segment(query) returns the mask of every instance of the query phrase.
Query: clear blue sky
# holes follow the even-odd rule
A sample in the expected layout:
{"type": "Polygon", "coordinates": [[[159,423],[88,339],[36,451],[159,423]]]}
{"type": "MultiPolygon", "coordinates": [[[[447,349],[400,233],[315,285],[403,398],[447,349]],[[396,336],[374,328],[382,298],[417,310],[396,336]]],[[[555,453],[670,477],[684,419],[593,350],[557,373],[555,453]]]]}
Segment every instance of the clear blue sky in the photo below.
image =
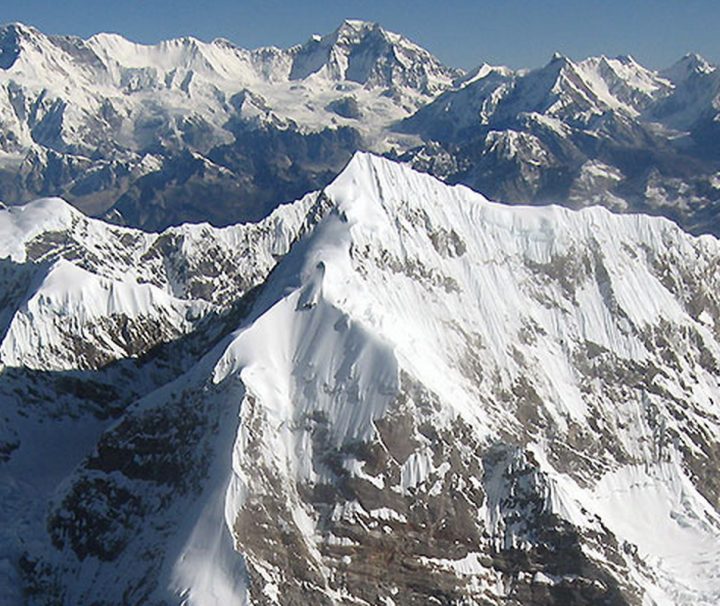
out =
{"type": "Polygon", "coordinates": [[[8,0],[0,11],[1,22],[20,21],[38,28],[47,33],[88,36],[101,31],[117,32],[135,41],[146,43],[191,34],[206,41],[221,36],[247,48],[271,44],[284,47],[303,42],[313,33],[330,33],[345,17],[377,21],[386,28],[403,34],[427,48],[447,64],[467,68],[484,61],[516,67],[534,67],[544,64],[556,49],[576,59],[595,54],[631,54],[650,67],[666,67],[688,51],[698,52],[714,63],[720,63],[720,0],[353,0],[298,0],[294,2],[274,0],[219,0],[211,3],[197,0],[8,0]]]}

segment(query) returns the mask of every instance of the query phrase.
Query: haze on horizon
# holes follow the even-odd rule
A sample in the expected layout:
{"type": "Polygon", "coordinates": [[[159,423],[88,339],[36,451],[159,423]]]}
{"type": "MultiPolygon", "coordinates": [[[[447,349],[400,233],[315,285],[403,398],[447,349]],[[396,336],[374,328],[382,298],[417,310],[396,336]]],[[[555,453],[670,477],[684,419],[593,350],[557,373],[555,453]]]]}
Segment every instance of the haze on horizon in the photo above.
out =
{"type": "Polygon", "coordinates": [[[697,52],[713,63],[720,63],[720,38],[716,34],[716,25],[720,24],[720,3],[714,0],[636,0],[631,3],[615,0],[600,3],[587,1],[551,0],[536,2],[513,0],[449,0],[442,4],[432,0],[398,0],[391,2],[376,0],[307,0],[301,3],[276,0],[222,0],[203,5],[195,0],[130,0],[114,3],[67,0],[60,4],[44,0],[27,0],[2,9],[2,22],[20,21],[49,34],[70,34],[88,37],[99,32],[115,32],[137,42],[152,43],[165,39],[189,35],[205,40],[226,38],[245,48],[273,45],[283,47],[304,42],[314,33],[325,34],[335,29],[346,17],[378,22],[385,28],[402,34],[428,49],[446,64],[468,69],[483,62],[507,65],[514,68],[542,66],[556,50],[575,59],[602,54],[610,56],[629,54],[648,67],[659,69],[670,65],[688,52],[697,52]]]}

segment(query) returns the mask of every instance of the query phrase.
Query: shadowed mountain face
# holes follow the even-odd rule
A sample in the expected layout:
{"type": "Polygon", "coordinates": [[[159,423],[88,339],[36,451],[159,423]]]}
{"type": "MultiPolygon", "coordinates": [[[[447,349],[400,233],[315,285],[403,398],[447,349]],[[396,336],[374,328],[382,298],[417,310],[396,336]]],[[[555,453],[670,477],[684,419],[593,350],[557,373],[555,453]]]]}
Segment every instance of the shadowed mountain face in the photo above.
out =
{"type": "Polygon", "coordinates": [[[718,471],[720,400],[720,245],[714,236],[692,237],[664,218],[614,215],[604,209],[527,208],[494,204],[466,187],[453,187],[388,160],[359,153],[327,188],[279,208],[259,223],[222,228],[186,225],[154,235],[89,219],[58,199],[0,210],[0,331],[1,475],[0,593],[3,603],[58,604],[429,604],[716,604],[720,595],[720,478],[718,471]]]}
{"type": "Polygon", "coordinates": [[[484,65],[467,74],[445,66],[411,41],[371,23],[347,20],[335,31],[289,49],[265,48],[248,51],[221,39],[208,43],[186,37],[152,46],[137,45],[116,35],[100,34],[88,40],[47,35],[17,23],[1,28],[0,42],[0,199],[15,205],[42,196],[60,195],[86,212],[103,215],[118,223],[155,230],[189,221],[223,225],[265,217],[282,200],[292,200],[320,187],[336,176],[356,150],[370,150],[407,163],[451,183],[463,183],[492,198],[513,203],[558,203],[575,208],[598,204],[619,211],[640,211],[669,217],[689,231],[718,233],[720,151],[717,134],[720,75],[699,56],[689,55],[664,72],[649,71],[629,57],[593,57],[577,63],[558,54],[542,69],[516,71],[484,65]]]}

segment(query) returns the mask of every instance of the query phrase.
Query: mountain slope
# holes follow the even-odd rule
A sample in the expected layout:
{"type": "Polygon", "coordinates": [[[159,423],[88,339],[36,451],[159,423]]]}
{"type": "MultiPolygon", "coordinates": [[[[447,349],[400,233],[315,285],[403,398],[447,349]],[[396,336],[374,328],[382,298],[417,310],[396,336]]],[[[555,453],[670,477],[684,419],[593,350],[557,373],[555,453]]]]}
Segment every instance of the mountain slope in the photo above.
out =
{"type": "Polygon", "coordinates": [[[718,233],[717,155],[713,138],[716,111],[712,109],[718,98],[715,69],[698,59],[686,58],[668,71],[658,73],[645,69],[630,57],[594,57],[578,62],[557,54],[546,66],[535,70],[517,72],[488,68],[426,105],[400,125],[400,131],[420,135],[427,143],[399,157],[450,182],[463,182],[495,199],[537,203],[558,202],[575,208],[597,204],[621,211],[638,211],[667,216],[694,233],[718,233]]]}
{"type": "Polygon", "coordinates": [[[525,208],[495,205],[467,188],[448,186],[396,164],[367,155],[358,155],[321,196],[329,208],[268,276],[246,318],[187,372],[135,404],[97,440],[96,447],[54,495],[46,536],[27,548],[22,569],[32,603],[124,602],[181,601],[196,604],[381,603],[714,604],[720,593],[714,573],[720,561],[720,478],[717,473],[720,330],[718,287],[720,244],[713,237],[692,238],[664,219],[613,215],[602,209],[525,208]]]}
{"type": "Polygon", "coordinates": [[[5,522],[0,537],[0,603],[25,603],[21,598],[23,562],[20,555],[43,538],[47,503],[65,476],[91,452],[100,436],[133,402],[188,371],[200,355],[224,337],[247,312],[259,287],[290,245],[326,213],[327,203],[314,195],[279,208],[263,222],[218,229],[206,225],[186,225],[157,235],[114,226],[86,217],[60,199],[40,200],[24,206],[0,209],[0,403],[0,491],[3,496],[0,515],[5,522]]]}

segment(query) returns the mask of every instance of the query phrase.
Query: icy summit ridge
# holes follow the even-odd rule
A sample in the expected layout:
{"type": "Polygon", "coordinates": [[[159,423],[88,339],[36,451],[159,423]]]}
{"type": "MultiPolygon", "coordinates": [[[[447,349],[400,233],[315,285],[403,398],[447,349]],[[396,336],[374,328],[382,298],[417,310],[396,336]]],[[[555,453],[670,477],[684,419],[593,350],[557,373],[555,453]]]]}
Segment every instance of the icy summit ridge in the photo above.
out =
{"type": "MultiPolygon", "coordinates": [[[[148,259],[151,268],[188,266],[187,284],[212,276],[198,292],[212,304],[220,287],[240,283],[242,288],[221,292],[225,303],[258,286],[229,329],[211,323],[218,336],[202,351],[172,350],[193,361],[168,383],[127,408],[95,438],[52,502],[47,524],[36,527],[29,547],[4,539],[5,553],[25,554],[26,582],[41,602],[62,593],[66,602],[121,601],[127,594],[205,606],[235,600],[241,603],[424,603],[439,595],[449,603],[556,603],[560,600],[713,604],[720,593],[714,573],[720,560],[720,482],[710,461],[718,447],[720,242],[711,236],[691,237],[667,220],[588,209],[511,207],[493,203],[464,186],[453,186],[376,156],[358,153],[330,186],[282,209],[275,223],[232,227],[186,226],[155,235],[163,254],[148,259]],[[246,281],[229,272],[241,258],[239,243],[255,250],[262,239],[261,272],[246,281]],[[212,265],[194,264],[192,252],[220,249],[225,237],[229,256],[215,252],[212,265]]],[[[42,442],[20,422],[11,455],[22,458],[42,442]]],[[[160,289],[182,292],[182,283],[161,274],[160,289]]],[[[146,375],[153,376],[167,361],[149,361],[146,375]]],[[[8,387],[9,406],[26,406],[8,387]]],[[[22,395],[31,402],[34,383],[22,395]]],[[[243,272],[259,264],[251,258],[243,272]]]]}
{"type": "MultiPolygon", "coordinates": [[[[348,575],[379,547],[349,531],[347,526],[386,523],[405,557],[415,557],[401,538],[451,491],[490,537],[459,549],[445,566],[468,562],[472,583],[458,591],[471,600],[498,598],[495,572],[476,561],[484,549],[534,551],[545,540],[535,518],[542,511],[556,530],[570,524],[581,539],[584,560],[597,576],[597,598],[620,594],[665,603],[688,600],[710,605],[720,590],[710,572],[720,556],[720,529],[714,480],[698,478],[705,452],[713,452],[711,430],[719,385],[712,369],[720,362],[718,305],[706,299],[700,310],[682,295],[675,279],[699,289],[720,257],[720,243],[713,237],[691,238],[669,221],[641,216],[617,216],[603,209],[511,208],[494,204],[464,187],[450,187],[391,162],[360,153],[324,192],[335,206],[299,248],[289,254],[273,274],[256,319],[238,331],[216,365],[212,382],[221,385],[240,380],[245,391],[223,519],[257,584],[247,587],[252,599],[274,594],[277,603],[308,593],[330,603],[343,593],[331,571],[339,567],[348,575]],[[672,549],[632,530],[619,494],[636,504],[663,493],[663,505],[642,512],[679,541],[672,549]],[[272,559],[277,540],[254,532],[258,517],[267,526],[279,519],[302,554],[308,577],[292,577],[294,566],[272,559]],[[695,386],[679,407],[690,407],[707,442],[697,443],[681,422],[672,421],[677,386],[688,380],[695,386]],[[670,366],[662,362],[662,346],[675,350],[684,334],[695,334],[688,358],[670,366]],[[480,465],[485,500],[454,487],[471,485],[473,464],[480,465]],[[446,458],[461,430],[482,462],[463,449],[453,464],[446,458]],[[574,453],[576,432],[597,460],[574,453]],[[666,254],[675,259],[696,259],[699,265],[667,266],[666,254]],[[667,345],[655,344],[661,326],[669,330],[667,345]],[[612,560],[626,571],[611,581],[612,560]],[[702,554],[691,555],[694,540],[704,545],[702,554]],[[669,374],[642,375],[659,365],[669,374]],[[401,423],[407,433],[392,433],[392,423],[401,423]],[[625,553],[612,545],[635,544],[625,553]],[[598,356],[612,371],[597,368],[598,356]],[[324,494],[342,494],[328,503],[324,494]],[[628,366],[640,374],[626,376],[628,366]]],[[[427,574],[436,574],[446,552],[422,560],[427,574]]],[[[572,573],[546,582],[572,590],[572,573]]],[[[393,588],[355,586],[356,597],[393,588]]],[[[484,533],[465,528],[459,542],[484,533]]],[[[409,573],[392,568],[394,581],[409,573]]]]}

